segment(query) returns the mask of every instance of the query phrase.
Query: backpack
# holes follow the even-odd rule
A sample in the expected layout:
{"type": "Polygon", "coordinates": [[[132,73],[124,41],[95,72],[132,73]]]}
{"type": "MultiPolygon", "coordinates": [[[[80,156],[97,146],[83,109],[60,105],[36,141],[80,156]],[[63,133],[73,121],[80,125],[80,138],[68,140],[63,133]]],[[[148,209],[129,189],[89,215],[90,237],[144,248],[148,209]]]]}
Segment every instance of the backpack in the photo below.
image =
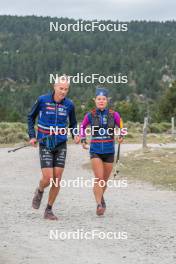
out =
{"type": "MultiPolygon", "coordinates": [[[[107,120],[107,127],[113,129],[113,132],[115,127],[114,113],[115,111],[111,109],[108,109],[107,120]]],[[[101,128],[100,123],[99,115],[97,115],[96,109],[93,109],[89,112],[91,113],[92,121],[92,126],[96,126],[100,128],[101,128]]],[[[113,133],[111,137],[114,137],[114,133],[113,133]]]]}

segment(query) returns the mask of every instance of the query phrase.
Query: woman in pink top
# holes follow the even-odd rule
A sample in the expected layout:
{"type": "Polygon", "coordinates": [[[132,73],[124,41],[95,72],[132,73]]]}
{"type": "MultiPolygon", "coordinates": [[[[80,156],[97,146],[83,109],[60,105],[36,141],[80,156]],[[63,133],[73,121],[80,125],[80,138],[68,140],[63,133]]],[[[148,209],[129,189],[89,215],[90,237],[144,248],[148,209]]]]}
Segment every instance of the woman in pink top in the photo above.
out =
{"type": "MultiPolygon", "coordinates": [[[[106,204],[103,196],[105,191],[107,187],[107,182],[110,175],[112,171],[113,167],[115,149],[114,130],[115,126],[122,128],[123,124],[119,113],[112,110],[107,107],[108,103],[108,93],[107,89],[103,88],[97,88],[96,93],[95,104],[96,108],[86,114],[81,124],[80,134],[81,138],[81,142],[84,149],[88,149],[88,145],[86,141],[86,130],[87,126],[91,126],[90,156],[91,160],[92,168],[95,175],[93,193],[94,191],[95,198],[97,205],[96,211],[97,215],[103,215],[106,208],[106,204]]],[[[122,134],[118,138],[118,142],[122,144],[123,138],[122,134]]]]}

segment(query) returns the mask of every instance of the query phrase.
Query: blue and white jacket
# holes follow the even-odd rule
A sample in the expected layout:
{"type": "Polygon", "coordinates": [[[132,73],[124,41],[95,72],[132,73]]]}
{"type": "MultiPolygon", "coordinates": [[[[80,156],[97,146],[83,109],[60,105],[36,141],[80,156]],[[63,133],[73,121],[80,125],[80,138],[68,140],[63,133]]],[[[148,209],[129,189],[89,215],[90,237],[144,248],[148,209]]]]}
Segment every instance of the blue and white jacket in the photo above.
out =
{"type": "MultiPolygon", "coordinates": [[[[73,103],[70,99],[66,98],[65,98],[61,101],[58,104],[55,100],[54,102],[54,96],[53,98],[54,93],[47,93],[49,94],[39,96],[28,115],[28,133],[30,138],[35,138],[36,136],[35,127],[34,129],[36,119],[38,116],[38,120],[37,131],[38,129],[37,138],[38,140],[44,138],[48,135],[50,135],[50,128],[53,127],[54,129],[58,128],[62,128],[66,129],[68,126],[68,120],[69,122],[69,128],[76,128],[77,126],[77,122],[75,112],[75,108],[73,103]]],[[[53,140],[54,138],[55,146],[62,142],[67,141],[67,134],[63,135],[64,134],[54,134],[51,136],[53,140]]],[[[40,144],[45,145],[46,145],[45,141],[44,141],[40,144]]],[[[74,136],[73,132],[72,134],[72,138],[74,136]]]]}

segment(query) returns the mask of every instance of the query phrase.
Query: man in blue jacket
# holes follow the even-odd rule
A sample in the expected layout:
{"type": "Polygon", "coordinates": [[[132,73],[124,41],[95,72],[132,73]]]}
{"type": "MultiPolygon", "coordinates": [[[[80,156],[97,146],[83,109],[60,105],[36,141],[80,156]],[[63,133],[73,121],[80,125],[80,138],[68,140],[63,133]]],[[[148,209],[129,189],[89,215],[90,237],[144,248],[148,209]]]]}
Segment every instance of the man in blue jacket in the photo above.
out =
{"type": "Polygon", "coordinates": [[[30,140],[30,144],[35,147],[38,140],[39,142],[40,164],[41,164],[42,176],[40,180],[39,185],[35,191],[32,203],[32,207],[35,209],[39,209],[43,195],[44,189],[49,186],[51,180],[57,184],[52,184],[49,192],[48,203],[45,210],[44,215],[44,219],[55,220],[59,219],[53,214],[52,207],[54,202],[58,194],[60,187],[58,183],[61,181],[62,174],[64,170],[67,148],[67,133],[66,133],[68,125],[68,118],[69,120],[69,128],[71,129],[73,138],[75,143],[78,144],[80,139],[74,132],[74,128],[78,127],[75,114],[75,108],[73,103],[70,99],[66,98],[66,96],[69,90],[69,79],[65,75],[58,78],[58,79],[54,85],[54,89],[53,93],[46,94],[39,97],[33,106],[28,116],[28,132],[30,140]],[[35,121],[38,116],[37,135],[36,139],[35,125],[35,121]],[[56,133],[50,133],[54,131],[56,133]]]}

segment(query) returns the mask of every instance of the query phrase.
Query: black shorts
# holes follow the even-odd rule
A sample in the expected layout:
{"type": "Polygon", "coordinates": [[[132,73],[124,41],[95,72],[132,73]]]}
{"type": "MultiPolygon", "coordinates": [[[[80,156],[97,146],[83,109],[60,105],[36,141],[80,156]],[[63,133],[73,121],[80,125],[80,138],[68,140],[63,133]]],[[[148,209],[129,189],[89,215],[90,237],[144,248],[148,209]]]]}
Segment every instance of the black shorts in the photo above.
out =
{"type": "Polygon", "coordinates": [[[98,158],[102,160],[104,162],[109,163],[113,163],[114,161],[114,154],[104,154],[90,153],[90,157],[91,159],[94,158],[98,158]]]}
{"type": "Polygon", "coordinates": [[[66,142],[64,142],[60,144],[53,150],[48,150],[46,146],[40,145],[39,148],[40,160],[41,168],[48,168],[59,167],[63,168],[65,167],[65,163],[67,150],[67,146],[66,142]]]}

